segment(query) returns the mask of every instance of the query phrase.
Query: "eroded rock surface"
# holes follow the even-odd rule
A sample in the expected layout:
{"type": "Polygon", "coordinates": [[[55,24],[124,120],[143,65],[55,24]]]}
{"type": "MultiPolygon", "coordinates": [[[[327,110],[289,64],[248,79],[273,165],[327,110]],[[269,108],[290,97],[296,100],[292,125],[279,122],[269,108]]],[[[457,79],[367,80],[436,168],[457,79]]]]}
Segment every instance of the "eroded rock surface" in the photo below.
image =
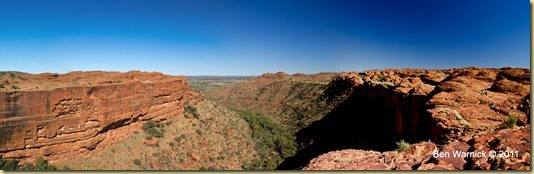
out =
{"type": "Polygon", "coordinates": [[[469,169],[486,170],[494,170],[498,169],[507,170],[530,170],[530,126],[526,126],[520,128],[510,129],[506,129],[495,132],[479,135],[472,139],[468,143],[458,141],[452,142],[439,148],[435,143],[429,142],[420,142],[409,146],[407,150],[402,152],[394,151],[381,152],[350,149],[330,152],[322,155],[310,161],[309,165],[304,168],[304,170],[465,170],[469,169]],[[486,152],[485,157],[482,158],[469,156],[464,158],[462,157],[454,156],[453,151],[460,152],[486,152]],[[488,153],[492,150],[499,154],[505,155],[502,151],[515,152],[510,155],[492,158],[488,153]],[[449,156],[434,156],[434,153],[441,154],[449,154],[449,156]]]}
{"type": "Polygon", "coordinates": [[[386,110],[392,110],[391,119],[395,121],[395,131],[398,136],[412,136],[411,142],[426,142],[413,144],[408,151],[399,153],[391,151],[383,152],[356,150],[344,150],[330,152],[313,159],[305,169],[320,170],[343,169],[358,169],[380,170],[384,169],[403,170],[434,170],[489,169],[530,169],[530,69],[511,68],[491,69],[470,67],[466,68],[443,70],[400,69],[367,71],[359,73],[354,72],[342,74],[334,80],[330,86],[349,86],[348,90],[340,92],[351,92],[353,96],[364,97],[370,102],[380,101],[386,110]],[[432,150],[414,155],[412,149],[431,149],[435,147],[438,152],[465,151],[472,151],[507,150],[519,153],[515,157],[505,158],[434,158],[431,154],[432,150]],[[519,118],[514,128],[505,128],[505,122],[511,117],[519,118]]]}
{"type": "Polygon", "coordinates": [[[130,126],[139,128],[141,122],[152,119],[161,120],[182,115],[184,103],[195,97],[195,93],[191,92],[184,76],[171,76],[158,73],[150,73],[135,71],[125,73],[92,71],[94,72],[73,72],[66,74],[38,74],[10,73],[16,75],[6,75],[5,73],[0,76],[1,82],[6,88],[0,90],[0,131],[2,135],[0,139],[0,154],[4,158],[33,159],[38,156],[43,156],[50,161],[61,160],[64,156],[85,154],[107,144],[126,138],[125,134],[131,133],[130,126]]]}

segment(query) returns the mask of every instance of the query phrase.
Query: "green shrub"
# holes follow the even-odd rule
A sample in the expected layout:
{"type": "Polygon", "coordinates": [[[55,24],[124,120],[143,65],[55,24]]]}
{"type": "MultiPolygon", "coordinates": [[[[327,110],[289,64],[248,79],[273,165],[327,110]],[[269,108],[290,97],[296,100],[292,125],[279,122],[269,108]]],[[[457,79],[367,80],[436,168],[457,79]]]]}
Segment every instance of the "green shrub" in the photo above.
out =
{"type": "Polygon", "coordinates": [[[164,129],[163,130],[163,125],[159,124],[152,120],[148,120],[142,127],[142,129],[148,134],[154,137],[163,137],[164,129]]]}
{"type": "Polygon", "coordinates": [[[141,165],[141,160],[139,159],[134,159],[133,162],[135,165],[141,165]]]}
{"type": "Polygon", "coordinates": [[[57,168],[53,165],[48,164],[48,162],[41,157],[37,157],[35,165],[33,164],[28,163],[19,169],[22,170],[57,170],[57,168]]]}
{"type": "Polygon", "coordinates": [[[20,89],[20,87],[14,85],[13,84],[11,88],[14,89],[20,89]]]}
{"type": "Polygon", "coordinates": [[[2,84],[0,84],[0,88],[4,88],[6,87],[2,84]]]}
{"type": "Polygon", "coordinates": [[[410,144],[401,139],[399,142],[396,142],[397,148],[396,150],[398,151],[402,151],[400,152],[407,150],[410,145],[410,144]]]}
{"type": "Polygon", "coordinates": [[[187,105],[185,105],[184,109],[186,113],[188,113],[192,114],[195,118],[199,119],[199,116],[197,112],[197,108],[193,106],[187,105]]]}
{"type": "Polygon", "coordinates": [[[52,165],[49,165],[46,160],[45,161],[42,157],[38,157],[36,161],[36,164],[35,164],[37,168],[37,170],[56,170],[56,167],[52,165]]]}
{"type": "Polygon", "coordinates": [[[9,160],[0,158],[0,170],[17,170],[18,168],[18,163],[19,161],[15,159],[13,159],[9,160]]]}
{"type": "Polygon", "coordinates": [[[506,128],[511,128],[515,127],[518,119],[517,118],[515,115],[510,115],[506,121],[505,120],[504,124],[506,128]]]}

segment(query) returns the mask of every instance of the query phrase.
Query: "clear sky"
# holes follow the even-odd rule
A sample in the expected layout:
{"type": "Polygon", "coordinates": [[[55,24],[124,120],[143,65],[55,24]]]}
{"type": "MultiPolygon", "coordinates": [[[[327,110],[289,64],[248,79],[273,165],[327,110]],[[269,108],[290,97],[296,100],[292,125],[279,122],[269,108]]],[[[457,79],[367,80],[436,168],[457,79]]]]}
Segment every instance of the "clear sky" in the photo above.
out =
{"type": "Polygon", "coordinates": [[[520,0],[374,0],[325,1],[309,0],[159,0],[0,0],[0,71],[12,70],[33,73],[50,72],[63,73],[79,70],[127,71],[131,70],[156,71],[176,75],[259,75],[267,72],[306,73],[353,71],[388,68],[446,68],[471,66],[486,67],[502,67],[506,66],[530,68],[530,6],[528,1],[520,0]]]}

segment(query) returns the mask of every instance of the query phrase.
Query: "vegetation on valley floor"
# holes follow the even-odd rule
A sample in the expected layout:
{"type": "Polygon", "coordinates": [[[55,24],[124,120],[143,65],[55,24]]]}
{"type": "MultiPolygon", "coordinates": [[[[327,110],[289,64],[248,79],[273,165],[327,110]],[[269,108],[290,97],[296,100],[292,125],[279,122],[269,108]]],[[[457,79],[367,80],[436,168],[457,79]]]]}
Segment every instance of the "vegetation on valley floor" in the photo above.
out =
{"type": "Polygon", "coordinates": [[[245,169],[252,170],[273,170],[286,158],[293,156],[297,150],[297,146],[295,141],[295,137],[286,130],[268,118],[262,115],[247,111],[232,108],[232,110],[238,113],[249,125],[252,131],[252,137],[255,141],[256,150],[258,153],[259,157],[251,162],[245,169]]]}

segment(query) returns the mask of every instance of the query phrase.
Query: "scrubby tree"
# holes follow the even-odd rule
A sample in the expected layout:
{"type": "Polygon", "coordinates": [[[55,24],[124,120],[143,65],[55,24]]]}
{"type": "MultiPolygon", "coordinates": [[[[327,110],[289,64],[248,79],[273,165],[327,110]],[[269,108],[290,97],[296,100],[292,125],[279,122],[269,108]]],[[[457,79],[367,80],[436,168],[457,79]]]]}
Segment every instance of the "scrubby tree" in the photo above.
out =
{"type": "Polygon", "coordinates": [[[148,120],[142,127],[142,129],[148,134],[154,137],[163,137],[164,129],[163,130],[163,125],[159,124],[152,120],[148,120]]]}

